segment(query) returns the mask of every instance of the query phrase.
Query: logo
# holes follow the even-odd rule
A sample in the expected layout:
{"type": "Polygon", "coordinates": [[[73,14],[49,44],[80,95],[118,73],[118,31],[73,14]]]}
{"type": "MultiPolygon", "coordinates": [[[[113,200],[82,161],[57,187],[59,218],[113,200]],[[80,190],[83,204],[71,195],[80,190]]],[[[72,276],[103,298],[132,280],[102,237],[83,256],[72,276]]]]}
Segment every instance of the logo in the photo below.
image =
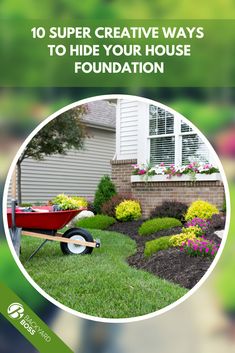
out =
{"type": "Polygon", "coordinates": [[[13,319],[18,319],[22,318],[24,314],[24,310],[23,306],[19,303],[13,303],[8,307],[7,311],[8,315],[13,319]]]}

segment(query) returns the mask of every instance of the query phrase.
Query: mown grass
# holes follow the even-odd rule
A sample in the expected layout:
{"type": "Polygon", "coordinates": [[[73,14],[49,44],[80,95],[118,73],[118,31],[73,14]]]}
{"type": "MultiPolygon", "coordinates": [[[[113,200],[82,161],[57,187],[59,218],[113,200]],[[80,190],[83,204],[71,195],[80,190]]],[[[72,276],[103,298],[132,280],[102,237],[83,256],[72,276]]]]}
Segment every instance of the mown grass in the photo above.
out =
{"type": "Polygon", "coordinates": [[[56,300],[69,307],[80,312],[98,317],[109,318],[123,318],[139,316],[156,311],[172,303],[184,295],[187,291],[186,289],[157,277],[147,272],[135,269],[129,266],[125,260],[129,256],[135,253],[136,249],[136,243],[128,237],[119,233],[96,230],[90,230],[94,238],[101,238],[102,245],[100,249],[95,249],[91,255],[80,256],[78,255],[67,256],[63,255],[60,249],[59,243],[53,242],[47,243],[34,258],[25,264],[26,260],[34,249],[40,244],[40,240],[26,237],[23,236],[21,260],[29,274],[37,284],[56,300]]]}

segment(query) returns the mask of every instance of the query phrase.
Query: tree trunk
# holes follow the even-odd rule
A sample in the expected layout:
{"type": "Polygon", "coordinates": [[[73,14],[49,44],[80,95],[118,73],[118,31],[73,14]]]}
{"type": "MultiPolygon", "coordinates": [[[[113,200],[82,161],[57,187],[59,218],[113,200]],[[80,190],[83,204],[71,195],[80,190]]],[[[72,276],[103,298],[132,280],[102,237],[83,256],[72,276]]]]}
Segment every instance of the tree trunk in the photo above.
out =
{"type": "Polygon", "coordinates": [[[18,203],[20,206],[22,202],[21,187],[21,163],[19,160],[17,163],[17,187],[18,199],[18,203]]]}

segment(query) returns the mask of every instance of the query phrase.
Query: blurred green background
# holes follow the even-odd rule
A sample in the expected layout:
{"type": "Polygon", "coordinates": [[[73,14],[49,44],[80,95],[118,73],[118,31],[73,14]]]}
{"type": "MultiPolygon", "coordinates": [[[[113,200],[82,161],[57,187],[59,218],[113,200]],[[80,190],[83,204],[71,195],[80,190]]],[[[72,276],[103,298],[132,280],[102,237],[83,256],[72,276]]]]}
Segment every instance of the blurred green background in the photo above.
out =
{"type": "MultiPolygon", "coordinates": [[[[221,159],[229,179],[232,205],[232,211],[235,206],[235,149],[233,141],[235,141],[235,113],[234,90],[221,88],[201,89],[190,88],[180,89],[173,88],[139,89],[134,90],[122,89],[111,90],[103,89],[52,88],[48,89],[7,89],[1,88],[0,93],[1,117],[0,122],[0,155],[1,177],[1,191],[2,193],[5,178],[11,162],[20,145],[27,136],[37,125],[41,121],[50,114],[68,104],[86,97],[103,94],[116,93],[134,94],[150,98],[170,106],[188,118],[205,134],[217,151],[221,159]]],[[[55,311],[55,307],[37,293],[35,289],[26,281],[14,261],[2,235],[0,250],[1,265],[0,270],[0,278],[28,303],[35,311],[47,321],[68,344],[78,347],[81,341],[85,341],[85,336],[79,338],[79,331],[88,325],[88,332],[99,330],[105,338],[118,335],[113,333],[114,325],[95,324],[91,327],[85,320],[73,319],[79,329],[67,337],[67,330],[62,329],[64,320],[72,320],[60,310],[55,311]],[[57,322],[62,315],[61,324],[57,322]]],[[[233,279],[235,264],[234,250],[235,250],[234,224],[232,221],[226,246],[220,260],[213,273],[202,288],[198,290],[199,296],[205,293],[215,303],[207,314],[213,318],[213,311],[220,313],[225,320],[225,329],[221,349],[230,342],[226,337],[234,323],[231,317],[235,311],[235,283],[233,279]]],[[[186,309],[190,299],[178,307],[178,318],[182,325],[182,329],[188,325],[182,318],[182,314],[186,309]]],[[[170,312],[156,319],[156,326],[168,318],[168,328],[174,321],[170,312]]],[[[198,313],[196,300],[196,306],[190,306],[191,316],[191,326],[198,313]]],[[[124,341],[128,331],[127,326],[131,329],[131,325],[127,325],[119,332],[124,341]]],[[[202,315],[207,304],[200,301],[202,315]]],[[[213,326],[220,328],[220,318],[217,322],[213,320],[213,326]]],[[[164,352],[164,345],[168,342],[163,340],[161,344],[161,352],[164,352]]],[[[156,347],[150,343],[148,352],[152,352],[156,347]]],[[[134,331],[128,338],[134,341],[134,331]]],[[[145,329],[145,323],[142,323],[142,329],[145,329]]],[[[197,299],[197,293],[192,297],[197,299]]],[[[209,335],[205,340],[209,342],[209,335]]],[[[115,342],[113,337],[111,344],[115,342]]]]}

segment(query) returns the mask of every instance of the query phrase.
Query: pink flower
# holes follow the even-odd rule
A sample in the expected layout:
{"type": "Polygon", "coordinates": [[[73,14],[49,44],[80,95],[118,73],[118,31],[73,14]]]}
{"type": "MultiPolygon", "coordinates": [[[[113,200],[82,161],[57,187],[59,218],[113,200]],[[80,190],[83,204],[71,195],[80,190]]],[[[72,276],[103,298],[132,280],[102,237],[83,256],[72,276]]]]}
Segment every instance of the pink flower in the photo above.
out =
{"type": "Polygon", "coordinates": [[[205,251],[207,254],[209,252],[209,248],[206,248],[205,251]]]}
{"type": "Polygon", "coordinates": [[[164,162],[161,162],[160,165],[162,167],[166,166],[165,165],[164,162]]]}
{"type": "Polygon", "coordinates": [[[138,171],[138,174],[141,175],[145,174],[147,172],[143,169],[142,169],[138,171]]]}

